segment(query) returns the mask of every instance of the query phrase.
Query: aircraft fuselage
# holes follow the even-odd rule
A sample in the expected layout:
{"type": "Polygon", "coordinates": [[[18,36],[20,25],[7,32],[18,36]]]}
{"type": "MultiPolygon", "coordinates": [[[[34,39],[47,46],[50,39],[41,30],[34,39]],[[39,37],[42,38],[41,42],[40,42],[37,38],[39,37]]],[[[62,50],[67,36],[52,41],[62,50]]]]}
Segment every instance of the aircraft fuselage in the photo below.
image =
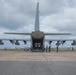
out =
{"type": "Polygon", "coordinates": [[[44,47],[44,33],[40,31],[34,31],[36,32],[32,32],[31,36],[32,44],[31,46],[33,47],[31,47],[34,52],[34,50],[37,51],[37,50],[40,51],[38,50],[43,51],[44,47]]]}

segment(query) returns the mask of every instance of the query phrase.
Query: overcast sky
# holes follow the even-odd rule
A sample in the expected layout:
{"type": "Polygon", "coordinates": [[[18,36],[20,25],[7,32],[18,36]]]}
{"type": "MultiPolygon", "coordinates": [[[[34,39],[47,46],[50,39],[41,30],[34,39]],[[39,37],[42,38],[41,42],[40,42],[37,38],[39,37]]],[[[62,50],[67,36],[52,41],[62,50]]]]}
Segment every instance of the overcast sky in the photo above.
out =
{"type": "MultiPolygon", "coordinates": [[[[4,35],[3,32],[14,32],[12,31],[19,32],[30,32],[34,31],[35,19],[36,6],[37,2],[41,3],[39,4],[40,12],[40,30],[46,32],[52,33],[57,32],[55,33],[60,32],[68,32],[72,33],[72,35],[65,38],[71,39],[69,38],[71,38],[75,39],[76,37],[76,0],[0,0],[0,38],[10,37],[14,37],[10,35],[9,36],[8,35],[4,35]]],[[[24,36],[20,36],[18,37],[22,37],[24,36]]],[[[58,38],[62,38],[64,37],[60,37],[58,38]]]]}

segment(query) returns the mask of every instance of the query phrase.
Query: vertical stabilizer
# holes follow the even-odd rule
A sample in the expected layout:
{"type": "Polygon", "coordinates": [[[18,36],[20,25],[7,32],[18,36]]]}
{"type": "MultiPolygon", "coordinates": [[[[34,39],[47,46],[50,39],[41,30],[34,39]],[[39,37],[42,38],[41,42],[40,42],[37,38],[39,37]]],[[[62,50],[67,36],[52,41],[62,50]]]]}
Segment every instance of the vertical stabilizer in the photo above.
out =
{"type": "Polygon", "coordinates": [[[39,31],[39,3],[37,3],[36,13],[35,24],[35,31],[39,31]]]}

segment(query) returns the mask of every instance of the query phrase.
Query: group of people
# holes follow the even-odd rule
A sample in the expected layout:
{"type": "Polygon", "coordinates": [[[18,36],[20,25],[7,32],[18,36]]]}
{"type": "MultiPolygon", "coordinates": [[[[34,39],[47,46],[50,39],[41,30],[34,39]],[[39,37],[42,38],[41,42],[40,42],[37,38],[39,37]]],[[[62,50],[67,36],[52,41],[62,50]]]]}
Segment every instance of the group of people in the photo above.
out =
{"type": "Polygon", "coordinates": [[[45,51],[47,52],[51,52],[51,46],[47,47],[49,46],[46,46],[45,51]]]}

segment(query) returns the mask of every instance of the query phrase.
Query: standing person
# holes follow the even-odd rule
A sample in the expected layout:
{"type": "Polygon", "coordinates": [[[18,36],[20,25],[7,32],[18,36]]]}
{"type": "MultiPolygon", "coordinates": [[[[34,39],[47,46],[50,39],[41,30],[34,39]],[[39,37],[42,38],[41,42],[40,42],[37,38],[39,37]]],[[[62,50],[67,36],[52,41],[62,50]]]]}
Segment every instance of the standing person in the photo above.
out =
{"type": "Polygon", "coordinates": [[[48,48],[46,45],[46,53],[48,49],[48,48]]]}
{"type": "Polygon", "coordinates": [[[49,46],[49,52],[51,52],[51,46],[49,46]]]}
{"type": "Polygon", "coordinates": [[[72,51],[74,51],[74,48],[72,46],[72,51]]]}
{"type": "Polygon", "coordinates": [[[57,53],[59,50],[59,46],[57,46],[57,53]]]}

